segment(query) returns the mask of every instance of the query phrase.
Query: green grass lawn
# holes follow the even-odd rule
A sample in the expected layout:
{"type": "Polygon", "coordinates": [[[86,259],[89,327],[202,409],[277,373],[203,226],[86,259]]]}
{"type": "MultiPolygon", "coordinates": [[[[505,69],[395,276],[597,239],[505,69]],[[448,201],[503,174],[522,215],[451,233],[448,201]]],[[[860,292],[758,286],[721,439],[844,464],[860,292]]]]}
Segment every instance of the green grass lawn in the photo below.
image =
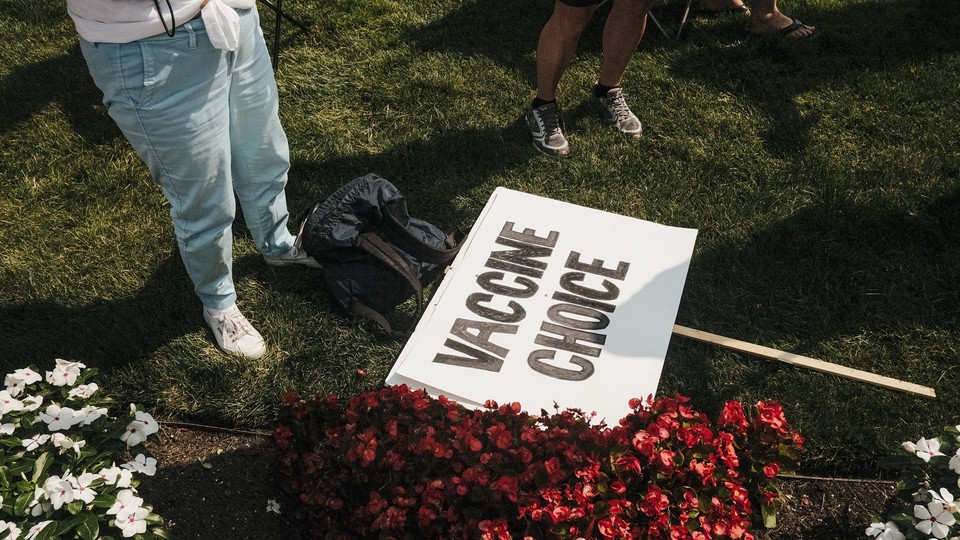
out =
{"type": "MultiPolygon", "coordinates": [[[[277,78],[293,163],[287,195],[295,214],[348,180],[372,171],[392,181],[408,197],[413,214],[446,228],[471,224],[495,187],[502,186],[700,232],[677,321],[683,325],[933,387],[939,396],[931,401],[674,337],[671,343],[659,392],[688,394],[698,408],[716,412],[725,400],[777,399],[808,439],[806,472],[874,475],[878,458],[893,452],[902,440],[935,435],[943,425],[960,423],[960,111],[960,3],[913,0],[796,0],[780,5],[785,12],[817,25],[823,33],[814,41],[786,46],[747,37],[743,19],[692,20],[680,41],[668,40],[651,27],[624,80],[629,99],[646,127],[641,141],[624,140],[588,113],[583,100],[599,69],[602,16],[588,29],[560,90],[574,155],[554,160],[535,152],[520,118],[533,93],[536,39],[552,5],[546,0],[328,0],[285,4],[313,29],[307,35],[285,24],[277,78]]],[[[241,225],[237,227],[235,271],[241,307],[269,341],[269,354],[254,363],[227,358],[212,345],[177,251],[166,201],[104,110],[76,45],[75,31],[62,2],[3,0],[0,11],[0,180],[0,364],[5,372],[30,364],[46,370],[58,356],[101,368],[100,384],[116,397],[174,417],[223,425],[270,426],[283,391],[347,394],[381,385],[402,344],[385,340],[375,326],[347,318],[329,302],[318,274],[306,269],[271,269],[263,263],[241,225]]],[[[674,29],[685,3],[673,0],[655,6],[659,20],[674,29]]],[[[272,13],[263,9],[263,28],[272,44],[272,13]]]]}

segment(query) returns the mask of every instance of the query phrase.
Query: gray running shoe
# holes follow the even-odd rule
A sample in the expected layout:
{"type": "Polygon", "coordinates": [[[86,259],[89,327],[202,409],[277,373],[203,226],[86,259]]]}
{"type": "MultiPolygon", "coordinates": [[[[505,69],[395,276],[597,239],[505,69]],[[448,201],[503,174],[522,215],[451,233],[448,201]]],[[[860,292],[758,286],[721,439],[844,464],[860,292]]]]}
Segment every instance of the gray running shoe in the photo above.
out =
{"type": "Polygon", "coordinates": [[[617,87],[610,90],[605,97],[598,98],[591,89],[588,99],[589,105],[602,116],[605,122],[614,126],[617,130],[626,135],[637,138],[642,135],[642,124],[630,109],[626,102],[621,88],[617,87]]]}
{"type": "Polygon", "coordinates": [[[561,112],[555,103],[548,103],[536,108],[531,108],[526,111],[525,118],[532,136],[535,148],[548,155],[561,156],[569,153],[569,145],[563,133],[563,121],[561,112]]]}

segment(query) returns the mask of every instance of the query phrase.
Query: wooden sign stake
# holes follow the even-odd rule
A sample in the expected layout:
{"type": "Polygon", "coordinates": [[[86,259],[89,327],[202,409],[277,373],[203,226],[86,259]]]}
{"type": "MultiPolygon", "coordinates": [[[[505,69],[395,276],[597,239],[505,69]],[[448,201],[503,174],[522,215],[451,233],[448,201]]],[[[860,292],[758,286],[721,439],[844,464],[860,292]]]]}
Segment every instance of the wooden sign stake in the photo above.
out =
{"type": "Polygon", "coordinates": [[[932,398],[936,397],[934,389],[911,383],[815,359],[725,337],[678,325],[674,325],[672,333],[696,340],[717,345],[739,351],[835,375],[868,383],[887,388],[932,398]]]}

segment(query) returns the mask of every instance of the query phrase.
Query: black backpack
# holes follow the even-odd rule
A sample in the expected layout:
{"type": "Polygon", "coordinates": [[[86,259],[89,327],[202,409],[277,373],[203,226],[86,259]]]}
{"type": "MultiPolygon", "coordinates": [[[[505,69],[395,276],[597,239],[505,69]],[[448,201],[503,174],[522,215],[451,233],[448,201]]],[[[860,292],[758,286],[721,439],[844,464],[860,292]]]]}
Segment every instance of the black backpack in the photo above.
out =
{"type": "Polygon", "coordinates": [[[458,232],[448,234],[431,224],[409,215],[405,199],[391,183],[375,174],[369,174],[344,184],[325,200],[314,205],[301,220],[299,237],[302,247],[322,265],[326,287],[338,304],[350,313],[372,319],[394,337],[407,335],[424,309],[423,288],[451,263],[459,250],[464,235],[458,232]],[[395,332],[387,319],[388,313],[412,296],[416,296],[417,312],[407,332],[395,332]]]}

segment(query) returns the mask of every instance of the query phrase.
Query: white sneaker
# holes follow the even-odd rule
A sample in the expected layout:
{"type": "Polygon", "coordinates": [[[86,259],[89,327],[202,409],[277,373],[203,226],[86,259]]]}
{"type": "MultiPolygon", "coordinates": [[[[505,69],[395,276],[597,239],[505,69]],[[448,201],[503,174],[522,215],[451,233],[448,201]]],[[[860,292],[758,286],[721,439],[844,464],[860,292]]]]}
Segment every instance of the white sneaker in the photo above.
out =
{"type": "Polygon", "coordinates": [[[203,316],[213,333],[219,348],[228,353],[237,355],[249,359],[256,359],[261,357],[266,351],[264,339],[253,327],[235,305],[228,308],[211,313],[207,308],[203,308],[203,316]]]}
{"type": "Polygon", "coordinates": [[[264,256],[265,261],[268,265],[276,267],[298,265],[302,265],[315,268],[321,268],[320,264],[304,250],[300,247],[299,242],[295,242],[294,246],[287,252],[281,255],[273,257],[264,256]]]}

